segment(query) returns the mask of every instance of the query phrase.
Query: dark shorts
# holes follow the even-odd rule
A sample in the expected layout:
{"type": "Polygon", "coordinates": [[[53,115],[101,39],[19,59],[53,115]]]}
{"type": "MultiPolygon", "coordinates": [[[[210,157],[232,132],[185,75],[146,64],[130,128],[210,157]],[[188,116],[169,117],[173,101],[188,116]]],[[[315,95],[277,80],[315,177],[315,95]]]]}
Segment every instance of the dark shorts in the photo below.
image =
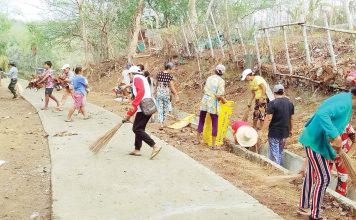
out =
{"type": "Polygon", "coordinates": [[[46,88],[45,90],[45,94],[48,95],[52,95],[53,91],[53,88],[46,88]]]}

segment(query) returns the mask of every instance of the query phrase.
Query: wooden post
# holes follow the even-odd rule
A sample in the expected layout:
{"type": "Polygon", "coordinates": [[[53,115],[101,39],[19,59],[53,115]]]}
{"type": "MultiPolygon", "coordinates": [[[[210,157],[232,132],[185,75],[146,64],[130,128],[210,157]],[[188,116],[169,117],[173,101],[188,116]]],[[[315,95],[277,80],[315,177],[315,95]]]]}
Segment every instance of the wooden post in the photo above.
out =
{"type": "Polygon", "coordinates": [[[264,29],[265,36],[267,40],[267,43],[269,51],[270,58],[272,65],[273,69],[273,73],[276,74],[277,72],[276,64],[274,58],[273,51],[270,40],[269,34],[267,29],[264,29]]]}
{"type": "MultiPolygon", "coordinates": [[[[333,68],[333,69],[336,73],[337,70],[337,66],[336,63],[335,54],[334,52],[332,40],[330,30],[326,30],[327,36],[328,47],[330,55],[333,68]]],[[[326,13],[324,13],[324,19],[325,27],[327,28],[329,27],[328,20],[326,13]]]]}
{"type": "Polygon", "coordinates": [[[291,75],[293,75],[293,71],[291,62],[289,52],[287,37],[287,33],[285,27],[282,27],[284,35],[284,40],[286,52],[287,63],[290,74],[291,75]]]}
{"type": "Polygon", "coordinates": [[[256,51],[257,58],[259,70],[260,75],[262,76],[262,72],[261,69],[262,65],[260,52],[258,43],[257,39],[256,34],[254,34],[254,38],[256,51]]]}
{"type": "Polygon", "coordinates": [[[214,58],[214,51],[211,38],[210,32],[208,26],[206,22],[203,23],[205,23],[205,27],[208,37],[210,48],[211,53],[211,57],[214,58]]]}
{"type": "Polygon", "coordinates": [[[185,30],[184,29],[183,22],[181,18],[181,26],[183,35],[185,40],[187,52],[189,56],[190,57],[191,57],[190,48],[189,50],[189,45],[185,30]]]}
{"type": "Polygon", "coordinates": [[[235,27],[237,31],[240,41],[242,47],[244,51],[244,55],[247,55],[247,51],[243,40],[242,35],[240,31],[239,25],[237,22],[235,27]]]}
{"type": "Polygon", "coordinates": [[[212,12],[210,12],[210,17],[211,15],[212,22],[214,26],[215,31],[218,38],[219,43],[223,58],[225,58],[225,55],[222,43],[220,38],[219,33],[217,29],[217,28],[212,12]]]}
{"type": "Polygon", "coordinates": [[[311,59],[309,45],[308,43],[307,32],[306,26],[303,25],[302,28],[303,32],[304,44],[305,49],[306,61],[308,67],[312,66],[311,65],[311,59]]]}

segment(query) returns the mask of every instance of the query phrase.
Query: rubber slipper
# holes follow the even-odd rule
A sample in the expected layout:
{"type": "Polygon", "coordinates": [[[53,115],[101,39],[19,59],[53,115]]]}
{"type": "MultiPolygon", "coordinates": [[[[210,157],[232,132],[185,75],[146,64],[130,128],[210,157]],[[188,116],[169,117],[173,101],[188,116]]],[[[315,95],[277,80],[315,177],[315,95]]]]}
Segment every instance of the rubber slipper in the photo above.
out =
{"type": "Polygon", "coordinates": [[[73,122],[72,118],[71,120],[65,120],[65,122],[73,122]]]}
{"type": "Polygon", "coordinates": [[[132,152],[130,153],[129,154],[129,155],[134,156],[141,156],[141,154],[139,153],[132,152]]]}
{"type": "Polygon", "coordinates": [[[214,146],[209,149],[213,150],[225,150],[225,147],[222,147],[214,146]]]}
{"type": "Polygon", "coordinates": [[[298,215],[299,214],[305,216],[310,216],[311,215],[311,211],[309,209],[308,211],[304,209],[300,208],[297,210],[298,215]]]}
{"type": "Polygon", "coordinates": [[[159,151],[160,152],[162,148],[161,146],[159,147],[158,148],[158,149],[153,152],[150,158],[151,160],[158,155],[159,151]]]}

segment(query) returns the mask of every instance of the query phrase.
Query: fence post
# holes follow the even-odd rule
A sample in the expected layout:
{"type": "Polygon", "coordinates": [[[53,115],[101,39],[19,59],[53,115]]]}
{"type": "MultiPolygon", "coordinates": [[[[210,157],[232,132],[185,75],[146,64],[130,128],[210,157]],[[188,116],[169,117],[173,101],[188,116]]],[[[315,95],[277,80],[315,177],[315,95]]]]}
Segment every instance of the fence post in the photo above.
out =
{"type": "MultiPolygon", "coordinates": [[[[333,68],[334,71],[337,71],[337,67],[336,63],[335,54],[334,52],[332,40],[330,30],[326,30],[327,35],[327,39],[329,51],[330,55],[333,68]]],[[[328,19],[326,13],[324,13],[324,19],[325,27],[328,28],[329,28],[328,19]]]]}
{"type": "Polygon", "coordinates": [[[307,33],[307,29],[305,28],[307,28],[304,24],[302,27],[304,42],[305,51],[306,59],[307,66],[310,67],[311,65],[311,59],[309,46],[308,42],[307,33]]]}
{"type": "Polygon", "coordinates": [[[259,70],[260,75],[262,76],[262,71],[261,69],[262,65],[260,53],[258,42],[257,40],[256,33],[254,35],[254,39],[256,52],[258,64],[259,70]]]}
{"type": "Polygon", "coordinates": [[[273,69],[273,73],[276,74],[277,72],[276,64],[274,58],[273,50],[271,44],[269,34],[267,29],[264,29],[264,31],[267,41],[267,43],[269,51],[270,58],[272,65],[273,69]]]}
{"type": "Polygon", "coordinates": [[[285,28],[283,25],[282,30],[283,28],[284,40],[286,52],[287,63],[290,74],[291,75],[293,74],[293,70],[290,58],[288,44],[287,37],[287,33],[285,28]]]}

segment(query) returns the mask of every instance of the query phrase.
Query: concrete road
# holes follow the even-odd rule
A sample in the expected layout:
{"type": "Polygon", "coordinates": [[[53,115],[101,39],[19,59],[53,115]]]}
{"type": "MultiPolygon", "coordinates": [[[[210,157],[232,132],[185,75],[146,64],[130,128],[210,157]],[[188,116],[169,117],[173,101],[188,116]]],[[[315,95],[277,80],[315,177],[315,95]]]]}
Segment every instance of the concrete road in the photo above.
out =
{"type": "Polygon", "coordinates": [[[239,189],[180,151],[155,137],[153,138],[164,148],[155,160],[149,160],[151,149],[144,145],[141,157],[128,156],[128,153],[133,149],[134,135],[131,130],[131,124],[125,124],[119,131],[105,149],[97,155],[93,155],[88,148],[90,144],[112,127],[120,120],[118,116],[97,106],[88,104],[87,108],[92,115],[92,119],[84,120],[78,115],[71,124],[64,121],[67,111],[61,112],[53,112],[55,103],[51,102],[49,111],[40,111],[43,104],[44,91],[25,90],[23,95],[39,112],[44,128],[48,135],[52,166],[53,219],[70,220],[96,220],[182,219],[186,220],[231,219],[281,219],[279,216],[246,193],[239,189]]]}

